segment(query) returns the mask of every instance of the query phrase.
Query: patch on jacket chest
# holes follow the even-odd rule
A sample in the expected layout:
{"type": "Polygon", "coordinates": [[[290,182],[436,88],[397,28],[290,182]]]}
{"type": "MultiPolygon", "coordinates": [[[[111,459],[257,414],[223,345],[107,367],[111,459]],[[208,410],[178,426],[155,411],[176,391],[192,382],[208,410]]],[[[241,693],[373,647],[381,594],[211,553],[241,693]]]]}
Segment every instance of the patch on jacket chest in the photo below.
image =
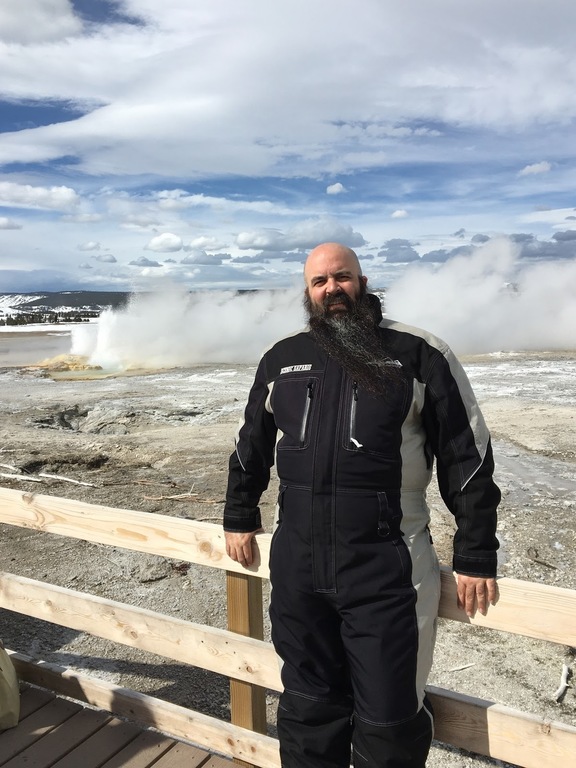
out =
{"type": "Polygon", "coordinates": [[[308,371],[312,369],[312,364],[300,364],[296,365],[288,366],[282,368],[280,371],[280,374],[290,373],[295,372],[308,371]]]}

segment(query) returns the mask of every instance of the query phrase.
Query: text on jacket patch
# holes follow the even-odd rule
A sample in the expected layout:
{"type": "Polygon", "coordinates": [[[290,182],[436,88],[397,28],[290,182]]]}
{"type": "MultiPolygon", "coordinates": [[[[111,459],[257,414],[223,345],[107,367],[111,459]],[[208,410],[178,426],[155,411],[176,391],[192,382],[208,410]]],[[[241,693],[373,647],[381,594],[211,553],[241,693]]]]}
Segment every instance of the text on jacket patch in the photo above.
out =
{"type": "Polygon", "coordinates": [[[313,364],[301,364],[299,365],[294,365],[285,367],[280,370],[280,374],[295,372],[306,371],[311,370],[313,364]]]}

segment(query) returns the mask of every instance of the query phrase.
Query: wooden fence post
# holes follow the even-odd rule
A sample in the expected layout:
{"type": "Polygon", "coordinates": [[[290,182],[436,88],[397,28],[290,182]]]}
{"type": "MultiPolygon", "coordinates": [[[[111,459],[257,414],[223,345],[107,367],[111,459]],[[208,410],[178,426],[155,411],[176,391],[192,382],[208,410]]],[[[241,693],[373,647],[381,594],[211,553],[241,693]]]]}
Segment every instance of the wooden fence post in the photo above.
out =
{"type": "MultiPolygon", "coordinates": [[[[263,641],[263,621],[262,582],[260,578],[244,574],[227,571],[227,594],[228,630],[263,641]]],[[[231,723],[266,735],[267,726],[265,688],[231,678],[230,683],[231,723]]],[[[250,763],[235,759],[235,763],[244,766],[251,767],[250,763]]]]}

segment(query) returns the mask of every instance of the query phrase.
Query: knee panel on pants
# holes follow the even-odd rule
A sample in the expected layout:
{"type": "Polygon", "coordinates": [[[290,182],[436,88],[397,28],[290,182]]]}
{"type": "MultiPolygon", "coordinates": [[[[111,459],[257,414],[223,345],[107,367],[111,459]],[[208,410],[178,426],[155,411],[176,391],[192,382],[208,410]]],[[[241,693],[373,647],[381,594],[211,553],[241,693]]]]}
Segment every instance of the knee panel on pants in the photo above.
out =
{"type": "Polygon", "coordinates": [[[433,736],[433,722],[431,706],[426,698],[424,705],[415,717],[402,723],[389,726],[376,725],[354,718],[353,737],[353,768],[424,768],[433,736]]]}
{"type": "Polygon", "coordinates": [[[320,700],[285,691],[280,696],[277,719],[282,768],[350,768],[350,755],[352,700],[349,696],[320,700]]]}

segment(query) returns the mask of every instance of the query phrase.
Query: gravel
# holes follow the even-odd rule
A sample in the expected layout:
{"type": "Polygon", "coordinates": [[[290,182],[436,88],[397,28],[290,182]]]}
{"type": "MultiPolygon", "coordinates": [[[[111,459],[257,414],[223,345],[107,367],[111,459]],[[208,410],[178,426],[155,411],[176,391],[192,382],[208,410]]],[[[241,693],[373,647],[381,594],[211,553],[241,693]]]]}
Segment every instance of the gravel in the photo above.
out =
{"type": "MultiPolygon", "coordinates": [[[[0,369],[0,471],[50,474],[92,484],[79,485],[44,476],[42,484],[0,477],[2,486],[101,504],[220,523],[228,457],[254,369],[249,366],[206,366],[112,378],[91,378],[80,371],[72,381],[65,371],[55,380],[43,369],[0,369]],[[165,498],[191,491],[197,495],[186,501],[165,498]]],[[[482,359],[471,362],[474,378],[482,381],[482,369],[491,388],[480,390],[483,410],[494,437],[498,482],[503,492],[499,529],[502,544],[500,575],[576,589],[575,481],[576,407],[560,397],[499,395],[496,360],[482,359]]],[[[1,525],[0,554],[3,570],[222,628],[226,627],[224,573],[198,566],[1,525]]],[[[552,697],[571,648],[442,620],[430,684],[489,699],[544,718],[576,725],[576,697],[571,687],[559,703],[552,697]]],[[[0,610],[0,635],[8,648],[80,671],[225,719],[229,718],[227,678],[87,635],[0,610]]],[[[434,487],[429,499],[433,512],[433,535],[441,560],[449,563],[453,523],[434,487]]],[[[427,764],[432,768],[463,768],[504,763],[435,744],[427,764]]],[[[272,487],[263,499],[264,518],[271,521],[275,493],[272,487]]],[[[269,730],[273,735],[276,694],[269,693],[269,730]]],[[[563,355],[561,362],[574,372],[576,354],[563,355]]],[[[534,359],[528,355],[514,359],[517,366],[534,359]]],[[[508,369],[501,374],[502,389],[510,374],[508,369]]]]}

